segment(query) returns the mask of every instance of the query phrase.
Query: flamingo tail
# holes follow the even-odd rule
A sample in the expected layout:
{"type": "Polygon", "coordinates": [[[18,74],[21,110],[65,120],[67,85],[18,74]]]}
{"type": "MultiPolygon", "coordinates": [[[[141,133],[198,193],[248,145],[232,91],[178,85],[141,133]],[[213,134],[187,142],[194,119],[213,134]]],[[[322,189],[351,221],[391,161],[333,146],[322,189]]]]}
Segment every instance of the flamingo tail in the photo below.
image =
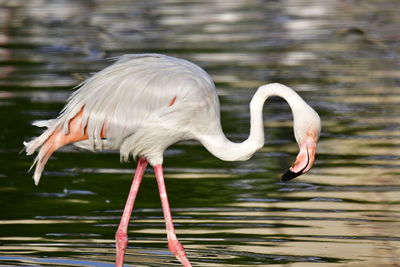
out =
{"type": "Polygon", "coordinates": [[[36,166],[33,178],[36,186],[38,185],[44,168],[48,160],[56,150],[65,145],[88,139],[88,135],[86,129],[82,131],[82,119],[83,109],[67,122],[67,128],[63,128],[63,120],[57,120],[57,119],[45,121],[39,121],[32,124],[41,127],[45,127],[49,128],[39,136],[29,142],[24,142],[27,155],[31,155],[38,150],[38,154],[29,170],[36,166]]]}
{"type": "Polygon", "coordinates": [[[42,173],[46,163],[54,151],[58,148],[55,141],[59,138],[62,133],[55,124],[54,120],[47,121],[39,121],[32,124],[39,127],[47,127],[48,129],[39,136],[29,142],[24,142],[25,149],[27,155],[32,155],[37,149],[39,152],[29,170],[30,171],[36,166],[33,178],[36,186],[38,185],[42,173]]]}

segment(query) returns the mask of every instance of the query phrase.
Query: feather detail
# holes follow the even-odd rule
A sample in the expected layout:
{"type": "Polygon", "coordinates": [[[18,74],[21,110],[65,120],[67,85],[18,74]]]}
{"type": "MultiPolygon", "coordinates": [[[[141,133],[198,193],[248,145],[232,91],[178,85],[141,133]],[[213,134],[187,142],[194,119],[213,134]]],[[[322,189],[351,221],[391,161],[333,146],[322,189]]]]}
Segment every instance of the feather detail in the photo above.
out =
{"type": "MultiPolygon", "coordinates": [[[[41,174],[48,159],[51,155],[51,146],[45,145],[47,140],[54,134],[55,128],[53,123],[53,127],[49,126],[49,129],[48,129],[38,137],[29,142],[24,142],[25,147],[27,155],[32,155],[36,150],[40,150],[29,170],[27,171],[29,172],[36,166],[33,178],[37,186],[40,180],[41,174]]],[[[45,120],[40,122],[34,125],[44,125],[45,120]]],[[[40,126],[38,127],[44,127],[40,126]]]]}

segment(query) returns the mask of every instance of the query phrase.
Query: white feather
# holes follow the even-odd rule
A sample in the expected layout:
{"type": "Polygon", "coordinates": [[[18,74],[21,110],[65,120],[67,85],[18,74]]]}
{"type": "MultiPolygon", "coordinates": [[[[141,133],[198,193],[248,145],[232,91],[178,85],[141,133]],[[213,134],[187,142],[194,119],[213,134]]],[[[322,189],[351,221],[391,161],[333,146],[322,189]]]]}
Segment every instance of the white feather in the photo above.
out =
{"type": "MultiPolygon", "coordinates": [[[[82,129],[87,129],[89,140],[77,143],[77,145],[86,149],[95,150],[109,149],[120,150],[122,160],[127,161],[130,156],[147,155],[151,164],[162,164],[162,152],[172,144],[183,139],[193,138],[192,132],[208,127],[208,120],[204,121],[204,125],[197,125],[204,117],[219,118],[219,104],[214,85],[212,80],[206,72],[199,67],[188,61],[157,54],[122,55],[117,62],[97,73],[79,85],[77,90],[72,94],[57,120],[41,121],[33,124],[40,127],[50,127],[41,136],[30,142],[25,143],[27,154],[31,154],[36,150],[40,148],[57,128],[62,127],[67,134],[69,121],[83,109],[83,122],[82,129]],[[101,133],[104,126],[107,130],[107,140],[101,139],[101,133]],[[168,105],[176,97],[174,105],[168,105]]],[[[41,161],[39,155],[33,165],[41,161]]]]}

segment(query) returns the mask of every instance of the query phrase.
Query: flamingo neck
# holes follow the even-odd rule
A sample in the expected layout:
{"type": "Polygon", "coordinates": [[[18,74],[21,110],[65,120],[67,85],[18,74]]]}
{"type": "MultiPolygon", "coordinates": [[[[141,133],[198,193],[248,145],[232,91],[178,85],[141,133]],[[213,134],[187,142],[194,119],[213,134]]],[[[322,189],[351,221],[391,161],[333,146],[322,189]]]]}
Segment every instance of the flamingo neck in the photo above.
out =
{"type": "Polygon", "coordinates": [[[217,132],[214,134],[201,136],[199,139],[202,144],[215,156],[226,161],[241,161],[249,159],[256,151],[263,147],[265,142],[264,135],[263,114],[262,114],[264,103],[269,96],[278,96],[283,98],[287,101],[291,108],[295,121],[304,108],[308,106],[298,94],[290,88],[280,84],[275,83],[273,84],[264,85],[258,88],[250,103],[250,133],[248,139],[241,143],[234,143],[227,139],[219,125],[217,132]]]}

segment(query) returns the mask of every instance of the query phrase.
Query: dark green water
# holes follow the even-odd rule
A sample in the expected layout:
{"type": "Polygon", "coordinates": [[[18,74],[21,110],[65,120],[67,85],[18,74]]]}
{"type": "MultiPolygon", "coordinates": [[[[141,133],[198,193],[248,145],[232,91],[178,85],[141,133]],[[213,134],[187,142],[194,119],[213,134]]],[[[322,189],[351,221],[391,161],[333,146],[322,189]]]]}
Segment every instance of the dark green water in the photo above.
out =
{"type": "MultiPolygon", "coordinates": [[[[68,146],[54,154],[47,166],[39,186],[35,187],[28,169],[34,158],[20,154],[22,142],[40,134],[41,130],[30,125],[35,120],[54,118],[79,80],[108,65],[106,58],[128,53],[157,52],[189,59],[206,69],[215,80],[222,107],[223,128],[231,140],[240,141],[247,137],[249,125],[248,103],[256,88],[266,82],[280,82],[295,88],[321,115],[323,128],[316,164],[311,172],[289,183],[279,183],[279,178],[298,154],[292,131],[290,109],[281,99],[273,99],[264,107],[267,145],[248,162],[222,162],[211,155],[195,141],[174,145],[165,154],[167,185],[178,236],[186,247],[189,259],[198,266],[398,266],[400,257],[400,45],[400,6],[397,0],[343,0],[321,1],[312,0],[238,1],[126,1],[26,1],[0,1],[0,266],[114,266],[114,236],[130,185],[135,164],[120,164],[118,153],[90,153],[68,146]]],[[[130,227],[126,263],[130,266],[180,266],[168,250],[159,198],[153,173],[148,171],[142,184],[130,227]]]]}

